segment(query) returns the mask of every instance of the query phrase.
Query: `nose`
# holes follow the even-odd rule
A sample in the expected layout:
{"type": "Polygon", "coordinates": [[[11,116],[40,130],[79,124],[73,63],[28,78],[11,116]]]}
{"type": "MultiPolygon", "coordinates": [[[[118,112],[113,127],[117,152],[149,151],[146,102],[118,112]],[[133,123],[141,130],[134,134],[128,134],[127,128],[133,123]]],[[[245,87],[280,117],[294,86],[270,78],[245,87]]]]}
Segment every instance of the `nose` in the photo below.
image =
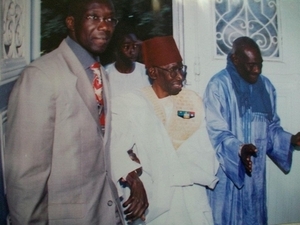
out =
{"type": "Polygon", "coordinates": [[[261,65],[257,64],[254,64],[252,69],[252,73],[253,72],[257,74],[260,74],[261,72],[261,65]]]}
{"type": "Polygon", "coordinates": [[[137,47],[133,45],[133,47],[132,45],[130,51],[132,52],[136,52],[137,51],[137,47]]]}
{"type": "Polygon", "coordinates": [[[136,49],[132,49],[130,52],[131,57],[137,57],[138,55],[138,50],[136,49]]]}
{"type": "Polygon", "coordinates": [[[97,26],[98,30],[104,29],[105,30],[114,30],[116,23],[113,21],[108,21],[107,19],[103,18],[98,18],[98,19],[97,23],[98,22],[97,26]]]}
{"type": "Polygon", "coordinates": [[[138,50],[138,48],[136,44],[130,44],[129,47],[129,51],[131,54],[135,54],[138,50]]]}
{"type": "Polygon", "coordinates": [[[111,25],[107,25],[109,24],[104,21],[104,20],[100,20],[97,26],[97,29],[100,30],[108,30],[110,26],[111,25]]]}
{"type": "Polygon", "coordinates": [[[176,73],[176,79],[179,80],[184,81],[186,78],[186,76],[183,71],[179,70],[177,70],[176,73]]]}

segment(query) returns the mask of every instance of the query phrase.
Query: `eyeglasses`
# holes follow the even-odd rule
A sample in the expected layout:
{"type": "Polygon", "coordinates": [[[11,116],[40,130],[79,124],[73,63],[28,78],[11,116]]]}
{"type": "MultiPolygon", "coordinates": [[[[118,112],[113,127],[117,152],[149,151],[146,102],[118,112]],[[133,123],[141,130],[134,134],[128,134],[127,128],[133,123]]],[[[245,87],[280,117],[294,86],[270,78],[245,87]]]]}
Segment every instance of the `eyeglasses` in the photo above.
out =
{"type": "Polygon", "coordinates": [[[262,68],[262,63],[244,63],[244,64],[247,68],[248,70],[252,71],[254,67],[255,69],[255,67],[261,70],[262,68]]]}
{"type": "Polygon", "coordinates": [[[179,67],[173,67],[169,69],[164,68],[160,67],[155,67],[158,68],[167,72],[168,72],[171,77],[171,78],[175,78],[178,74],[179,73],[181,74],[184,80],[186,79],[187,71],[187,66],[185,65],[183,65],[179,67]]]}
{"type": "Polygon", "coordinates": [[[240,63],[244,65],[247,69],[247,70],[251,71],[255,68],[259,68],[257,69],[261,70],[263,66],[263,61],[255,62],[250,62],[246,60],[242,59],[244,58],[239,57],[238,59],[240,63]]]}
{"type": "Polygon", "coordinates": [[[94,22],[92,23],[99,22],[103,22],[111,26],[116,26],[118,22],[119,21],[115,18],[111,17],[107,18],[103,18],[95,15],[89,15],[85,17],[88,20],[94,22]]]}

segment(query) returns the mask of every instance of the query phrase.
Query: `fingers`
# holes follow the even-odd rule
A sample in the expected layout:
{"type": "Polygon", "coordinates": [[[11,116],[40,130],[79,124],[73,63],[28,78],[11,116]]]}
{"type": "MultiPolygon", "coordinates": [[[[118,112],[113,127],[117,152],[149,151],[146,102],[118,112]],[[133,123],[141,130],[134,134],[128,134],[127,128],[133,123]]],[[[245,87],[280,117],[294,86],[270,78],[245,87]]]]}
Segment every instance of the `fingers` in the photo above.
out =
{"type": "Polygon", "coordinates": [[[126,215],[125,220],[129,222],[130,223],[138,219],[142,219],[140,220],[145,221],[145,215],[143,213],[139,212],[134,212],[130,214],[124,214],[126,215]]]}
{"type": "Polygon", "coordinates": [[[245,163],[244,161],[244,165],[245,167],[247,172],[251,173],[252,171],[252,162],[250,158],[251,157],[247,157],[245,163]]]}
{"type": "Polygon", "coordinates": [[[291,144],[295,145],[300,146],[300,133],[299,131],[296,135],[292,135],[291,140],[291,144]]]}
{"type": "Polygon", "coordinates": [[[128,207],[124,212],[125,216],[126,215],[125,219],[129,222],[131,222],[135,220],[140,218],[141,220],[145,221],[145,211],[148,207],[148,201],[140,200],[136,198],[132,197],[130,197],[123,205],[124,208],[128,207]]]}
{"type": "Polygon", "coordinates": [[[136,162],[140,164],[140,161],[136,154],[131,150],[128,150],[129,158],[130,156],[131,160],[136,162]]]}
{"type": "Polygon", "coordinates": [[[252,171],[252,165],[251,156],[255,156],[255,155],[257,151],[257,147],[252,144],[247,144],[243,146],[241,150],[241,157],[242,163],[243,163],[247,173],[251,173],[252,171]]]}
{"type": "Polygon", "coordinates": [[[126,181],[129,186],[131,191],[128,200],[123,203],[123,207],[127,209],[124,212],[125,216],[126,215],[125,219],[132,222],[133,221],[140,218],[140,219],[145,220],[145,212],[149,205],[148,202],[147,194],[142,182],[136,172],[132,171],[134,172],[129,173],[126,178],[126,181]]]}

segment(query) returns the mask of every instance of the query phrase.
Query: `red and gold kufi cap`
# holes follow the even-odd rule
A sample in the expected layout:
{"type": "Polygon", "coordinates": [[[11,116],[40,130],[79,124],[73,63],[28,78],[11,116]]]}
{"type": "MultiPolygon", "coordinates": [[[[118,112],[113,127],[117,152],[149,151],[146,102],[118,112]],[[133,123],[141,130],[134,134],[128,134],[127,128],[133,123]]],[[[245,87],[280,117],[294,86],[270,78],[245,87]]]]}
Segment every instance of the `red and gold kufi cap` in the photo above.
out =
{"type": "Polygon", "coordinates": [[[164,36],[162,37],[157,37],[150,39],[144,41],[142,45],[143,56],[143,60],[146,68],[158,66],[163,66],[167,65],[171,63],[181,62],[182,58],[175,42],[175,41],[172,36],[164,36]]]}

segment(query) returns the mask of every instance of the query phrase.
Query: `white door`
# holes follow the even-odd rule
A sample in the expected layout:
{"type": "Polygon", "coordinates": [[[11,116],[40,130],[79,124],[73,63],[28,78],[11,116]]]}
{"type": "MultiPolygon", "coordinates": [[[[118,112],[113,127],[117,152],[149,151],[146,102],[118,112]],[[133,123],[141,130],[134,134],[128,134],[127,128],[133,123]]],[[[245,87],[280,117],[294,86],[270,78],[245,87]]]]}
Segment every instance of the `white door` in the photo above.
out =
{"type": "MultiPolygon", "coordinates": [[[[267,76],[273,83],[277,90],[278,113],[281,119],[281,125],[288,131],[294,134],[300,130],[300,61],[300,46],[299,42],[300,38],[300,0],[264,0],[268,3],[269,7],[277,7],[279,56],[275,58],[269,57],[264,58],[263,69],[263,74],[267,76]]],[[[208,80],[217,72],[224,68],[226,64],[225,57],[221,57],[216,55],[215,0],[178,0],[173,0],[174,36],[184,57],[184,60],[188,67],[188,87],[196,91],[202,96],[208,80]]],[[[269,224],[275,224],[296,222],[300,222],[300,151],[295,151],[294,155],[292,168],[290,173],[286,175],[281,172],[269,159],[267,162],[267,196],[269,216],[269,224]]],[[[228,6],[235,4],[247,4],[253,0],[216,0],[218,2],[228,6]]],[[[255,0],[259,5],[262,0],[255,0]]],[[[265,5],[262,11],[267,10],[265,5]]],[[[225,11],[231,8],[224,8],[225,11]]]]}

